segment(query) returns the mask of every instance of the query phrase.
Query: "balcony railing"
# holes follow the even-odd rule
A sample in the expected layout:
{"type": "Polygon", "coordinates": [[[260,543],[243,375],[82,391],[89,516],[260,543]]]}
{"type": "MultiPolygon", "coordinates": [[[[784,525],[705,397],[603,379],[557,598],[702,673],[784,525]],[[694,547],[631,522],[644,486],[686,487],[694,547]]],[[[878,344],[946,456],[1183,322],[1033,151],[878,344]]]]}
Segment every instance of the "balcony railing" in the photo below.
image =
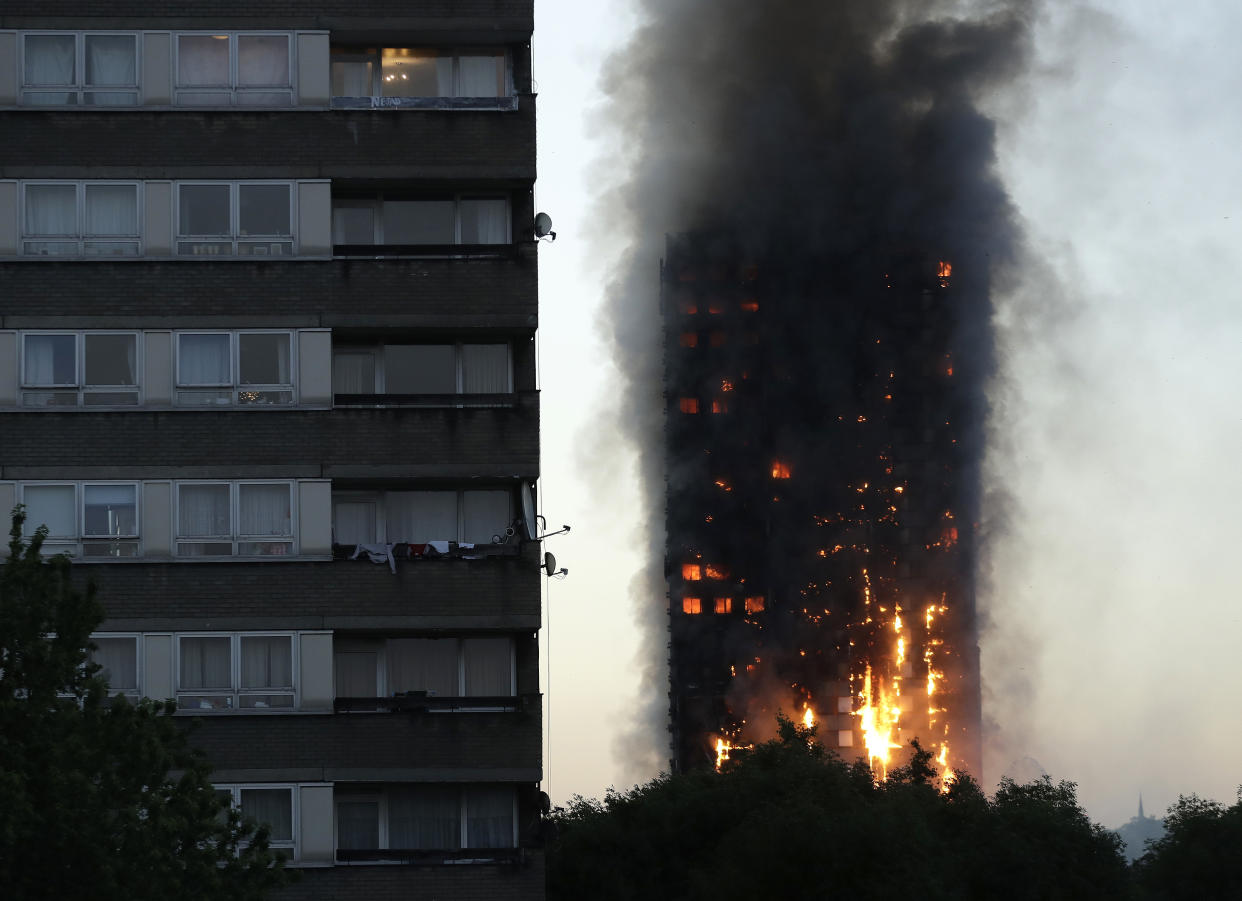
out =
{"type": "Polygon", "coordinates": [[[505,713],[528,712],[533,706],[537,707],[541,697],[538,693],[517,695],[493,696],[445,697],[429,696],[427,692],[408,692],[388,697],[337,697],[334,701],[334,713],[406,712],[415,713],[448,712],[468,712],[505,713]]]}

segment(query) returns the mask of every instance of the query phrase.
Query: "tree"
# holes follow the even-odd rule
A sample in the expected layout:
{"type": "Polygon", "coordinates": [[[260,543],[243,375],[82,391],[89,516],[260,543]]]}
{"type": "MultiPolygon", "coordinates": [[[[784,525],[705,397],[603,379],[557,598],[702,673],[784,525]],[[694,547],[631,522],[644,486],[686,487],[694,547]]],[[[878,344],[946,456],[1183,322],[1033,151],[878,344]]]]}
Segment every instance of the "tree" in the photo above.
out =
{"type": "Polygon", "coordinates": [[[1164,818],[1165,834],[1150,844],[1134,867],[1140,897],[1148,899],[1234,899],[1242,897],[1242,862],[1237,851],[1242,845],[1242,787],[1237,802],[1227,808],[1219,802],[1200,798],[1196,795],[1181,796],[1169,809],[1164,818]]]}
{"type": "Polygon", "coordinates": [[[813,731],[781,719],[779,738],[727,763],[722,772],[702,771],[658,778],[627,793],[609,792],[601,802],[578,797],[552,814],[554,833],[548,845],[548,893],[550,899],[714,899],[781,897],[846,897],[877,900],[912,895],[932,899],[1005,897],[1009,899],[1121,898],[1129,889],[1118,837],[1089,820],[1077,802],[1073,783],[1043,781],[1020,786],[1005,782],[991,801],[968,775],[960,774],[942,791],[929,753],[913,742],[909,762],[892,770],[886,781],[876,782],[865,763],[847,764],[817,743],[813,731]]]}
{"type": "Polygon", "coordinates": [[[188,747],[184,730],[173,720],[174,702],[110,698],[99,667],[90,661],[91,635],[104,617],[92,585],[82,592],[72,586],[66,556],[41,557],[47,530],[41,526],[27,544],[22,538],[23,508],[13,511],[9,558],[0,565],[0,886],[6,899],[65,899],[83,894],[100,899],[258,899],[289,876],[268,845],[267,829],[242,818],[221,799],[208,779],[210,769],[202,754],[188,747]]]}

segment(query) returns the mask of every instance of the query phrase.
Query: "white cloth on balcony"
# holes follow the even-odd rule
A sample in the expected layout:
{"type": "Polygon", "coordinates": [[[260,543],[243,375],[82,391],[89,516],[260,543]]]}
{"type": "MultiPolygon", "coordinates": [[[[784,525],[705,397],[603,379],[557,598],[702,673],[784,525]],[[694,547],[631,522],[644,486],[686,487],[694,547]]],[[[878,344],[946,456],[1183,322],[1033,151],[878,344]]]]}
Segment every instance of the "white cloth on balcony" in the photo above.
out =
{"type": "Polygon", "coordinates": [[[380,563],[387,562],[393,575],[396,570],[393,550],[396,544],[390,543],[384,544],[358,544],[350,560],[356,559],[363,553],[367,554],[369,560],[374,563],[380,563]]]}

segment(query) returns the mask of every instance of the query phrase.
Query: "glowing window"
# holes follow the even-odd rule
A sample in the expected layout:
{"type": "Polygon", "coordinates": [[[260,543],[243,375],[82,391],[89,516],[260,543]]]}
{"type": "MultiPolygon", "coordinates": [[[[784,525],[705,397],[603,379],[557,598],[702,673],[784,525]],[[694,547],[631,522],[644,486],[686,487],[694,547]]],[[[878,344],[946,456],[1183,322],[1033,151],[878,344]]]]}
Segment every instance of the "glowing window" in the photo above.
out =
{"type": "Polygon", "coordinates": [[[763,611],[765,608],[765,598],[762,596],[752,596],[745,598],[744,605],[746,614],[751,614],[763,611]]]}
{"type": "Polygon", "coordinates": [[[714,599],[714,610],[716,614],[726,614],[731,613],[732,607],[732,597],[718,597],[714,599]]]}
{"type": "Polygon", "coordinates": [[[702,613],[702,599],[697,597],[683,597],[683,613],[689,615],[696,615],[702,613]]]}
{"type": "Polygon", "coordinates": [[[706,569],[706,578],[713,580],[722,580],[728,578],[729,574],[728,568],[722,565],[707,564],[706,569]]]}
{"type": "Polygon", "coordinates": [[[741,310],[748,312],[757,312],[759,308],[758,301],[751,299],[741,301],[740,306],[741,310]]]}
{"type": "Polygon", "coordinates": [[[697,564],[691,564],[687,563],[682,565],[682,578],[688,581],[699,581],[702,577],[701,567],[697,564]]]}
{"type": "Polygon", "coordinates": [[[717,300],[713,300],[708,302],[708,313],[715,315],[722,313],[723,309],[721,302],[717,300]]]}
{"type": "Polygon", "coordinates": [[[695,414],[699,413],[699,404],[697,398],[686,398],[684,397],[679,400],[679,408],[682,413],[695,414]]]}
{"type": "Polygon", "coordinates": [[[789,479],[791,475],[790,467],[786,464],[778,461],[772,463],[771,472],[772,479],[789,479]]]}
{"type": "Polygon", "coordinates": [[[698,335],[694,332],[681,333],[679,341],[680,346],[690,348],[696,347],[698,344],[698,335]]]}
{"type": "Polygon", "coordinates": [[[714,414],[728,413],[728,405],[726,400],[717,398],[713,400],[711,406],[711,412],[714,414]]]}

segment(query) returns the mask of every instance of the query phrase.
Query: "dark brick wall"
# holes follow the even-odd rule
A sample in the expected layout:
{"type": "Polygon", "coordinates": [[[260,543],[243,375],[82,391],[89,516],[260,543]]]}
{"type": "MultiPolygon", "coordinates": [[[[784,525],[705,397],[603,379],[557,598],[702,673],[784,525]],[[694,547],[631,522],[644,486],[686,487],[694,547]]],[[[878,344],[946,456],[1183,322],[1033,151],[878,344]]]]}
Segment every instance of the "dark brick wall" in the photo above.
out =
{"type": "Polygon", "coordinates": [[[398,561],[396,575],[386,566],[363,561],[265,563],[123,563],[73,566],[72,571],[77,584],[93,581],[108,618],[103,629],[134,628],[158,629],[259,628],[368,628],[368,617],[414,629],[429,627],[429,623],[457,624],[457,628],[519,628],[538,621],[540,610],[540,582],[537,545],[530,544],[520,557],[469,560],[398,561]]]}
{"type": "Polygon", "coordinates": [[[535,97],[523,96],[517,112],[412,110],[320,111],[125,112],[20,110],[0,112],[0,177],[187,178],[334,178],[397,179],[414,185],[452,180],[458,187],[485,186],[505,179],[530,184],[535,178],[535,97]]]}
{"type": "Polygon", "coordinates": [[[482,768],[538,770],[541,765],[542,705],[536,694],[520,699],[517,713],[367,713],[319,715],[180,717],[178,721],[192,728],[191,743],[204,751],[217,771],[277,768],[339,770],[343,769],[454,770],[482,768]]]}
{"type": "Polygon", "coordinates": [[[301,879],[295,884],[273,894],[272,901],[355,901],[360,898],[369,901],[408,901],[413,898],[431,901],[492,901],[501,898],[517,901],[543,901],[545,881],[544,859],[542,851],[526,849],[523,854],[524,862],[517,865],[465,865],[414,867],[408,866],[360,865],[301,870],[301,879]]]}
{"type": "Polygon", "coordinates": [[[42,412],[0,413],[0,478],[12,478],[37,466],[46,478],[63,466],[65,478],[85,468],[116,467],[115,478],[157,477],[177,471],[184,476],[232,473],[233,478],[284,473],[305,477],[330,476],[369,465],[383,467],[379,472],[387,476],[434,475],[438,469],[446,476],[507,474],[532,478],[538,474],[539,450],[538,395],[519,395],[518,407],[506,408],[344,408],[314,411],[282,411],[42,412]]]}
{"type": "Polygon", "coordinates": [[[534,244],[521,244],[515,256],[498,258],[302,261],[28,262],[0,264],[0,326],[7,328],[38,327],[179,327],[215,324],[289,326],[451,328],[534,328],[537,323],[537,259],[534,244]]]}

